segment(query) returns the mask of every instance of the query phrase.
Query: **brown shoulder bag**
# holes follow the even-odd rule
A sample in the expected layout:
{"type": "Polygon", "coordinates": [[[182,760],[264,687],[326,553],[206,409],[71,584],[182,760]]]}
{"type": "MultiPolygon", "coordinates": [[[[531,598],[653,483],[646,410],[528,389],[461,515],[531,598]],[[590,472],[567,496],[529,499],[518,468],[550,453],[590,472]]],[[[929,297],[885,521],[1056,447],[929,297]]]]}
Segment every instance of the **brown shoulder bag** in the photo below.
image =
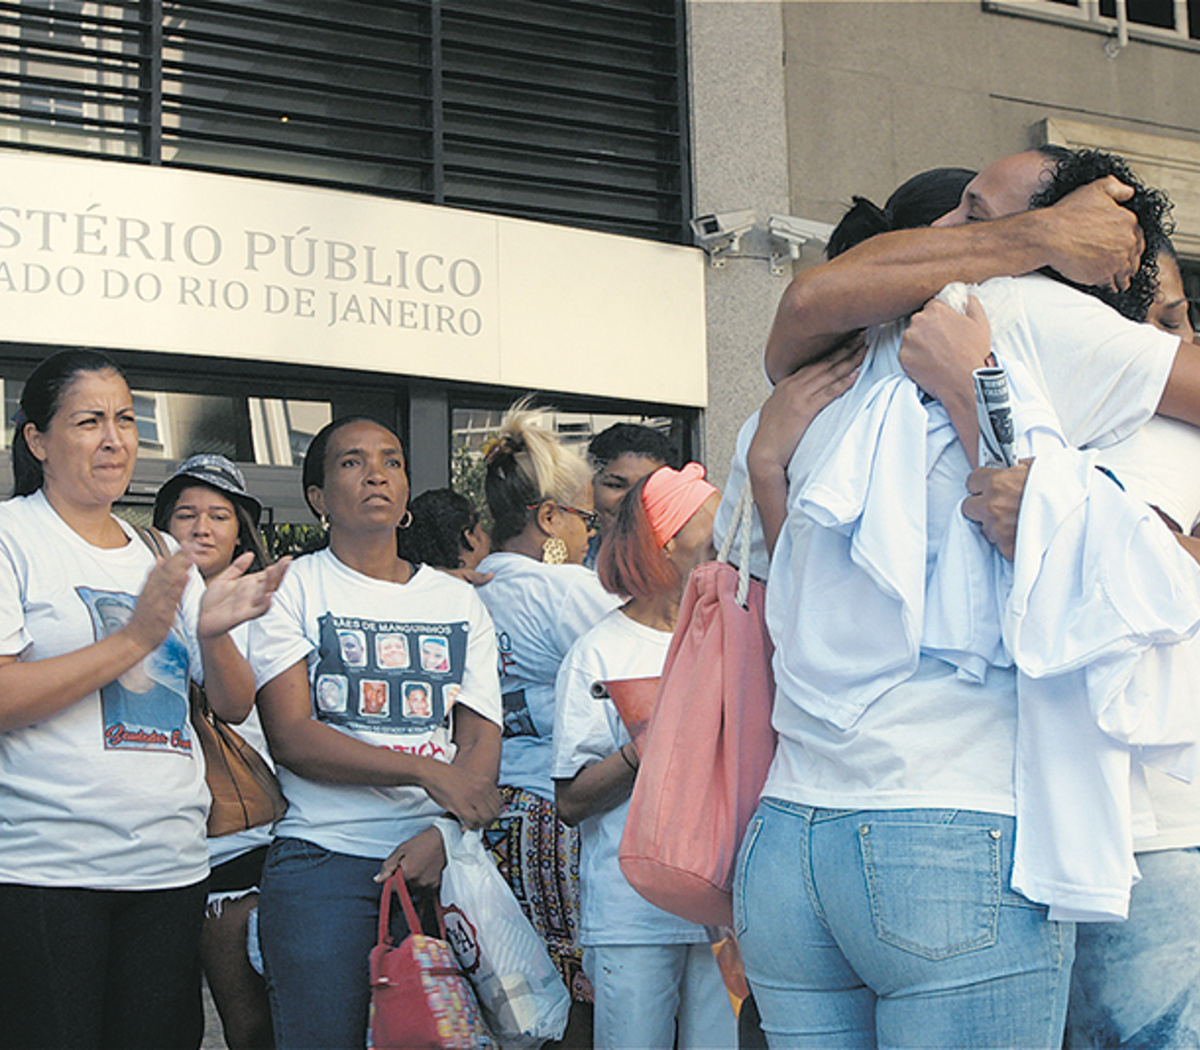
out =
{"type": "MultiPolygon", "coordinates": [[[[207,827],[209,837],[219,837],[273,822],[282,817],[288,807],[275,774],[260,754],[230,726],[212,713],[202,686],[190,681],[190,717],[194,736],[199,744],[206,763],[206,779],[212,798],[207,827]]],[[[134,526],[140,538],[159,557],[168,557],[169,551],[157,530],[134,526]]]]}

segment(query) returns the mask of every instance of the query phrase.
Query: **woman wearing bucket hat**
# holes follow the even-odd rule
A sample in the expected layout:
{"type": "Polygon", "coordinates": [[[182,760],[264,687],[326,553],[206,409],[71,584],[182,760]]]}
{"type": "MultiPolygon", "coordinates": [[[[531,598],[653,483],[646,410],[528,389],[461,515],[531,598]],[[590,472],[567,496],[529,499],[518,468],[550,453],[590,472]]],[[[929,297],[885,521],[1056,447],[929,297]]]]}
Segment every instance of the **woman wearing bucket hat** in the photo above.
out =
{"type": "MultiPolygon", "coordinates": [[[[200,941],[200,959],[223,1024],[225,1039],[231,1050],[273,1046],[269,1005],[263,979],[251,964],[247,946],[247,930],[258,903],[258,883],[272,832],[268,825],[209,839],[211,872],[207,908],[200,941]]],[[[263,505],[247,489],[242,471],[224,455],[198,454],[184,460],[155,496],[154,527],[170,533],[191,556],[205,581],[224,570],[237,557],[249,551],[254,557],[249,571],[259,571],[269,560],[257,527],[263,505]]],[[[238,727],[238,733],[271,763],[256,707],[238,727]]],[[[243,655],[247,650],[247,624],[230,632],[243,655]]],[[[195,1046],[202,1038],[202,1018],[198,1014],[195,1046]]]]}

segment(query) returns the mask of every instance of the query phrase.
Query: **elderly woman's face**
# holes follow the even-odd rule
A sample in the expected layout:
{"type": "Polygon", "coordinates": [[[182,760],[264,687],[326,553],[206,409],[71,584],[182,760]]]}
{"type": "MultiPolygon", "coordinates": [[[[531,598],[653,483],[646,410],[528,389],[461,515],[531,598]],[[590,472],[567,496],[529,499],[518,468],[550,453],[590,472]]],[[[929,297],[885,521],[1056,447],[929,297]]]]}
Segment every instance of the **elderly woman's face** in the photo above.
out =
{"type": "Polygon", "coordinates": [[[47,494],[74,507],[91,507],[111,504],[125,493],[136,461],[138,446],[138,435],[131,394],[124,379],[114,371],[79,372],[63,393],[59,407],[44,432],[27,423],[25,433],[32,453],[42,463],[47,494]]]}

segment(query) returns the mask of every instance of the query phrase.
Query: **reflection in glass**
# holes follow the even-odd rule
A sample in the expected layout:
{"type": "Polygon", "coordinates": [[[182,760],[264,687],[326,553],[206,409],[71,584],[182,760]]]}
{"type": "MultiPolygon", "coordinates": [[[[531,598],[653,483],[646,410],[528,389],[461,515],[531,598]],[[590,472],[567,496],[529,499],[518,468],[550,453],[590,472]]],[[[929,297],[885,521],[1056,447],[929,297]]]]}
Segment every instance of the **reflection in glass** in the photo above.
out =
{"type": "Polygon", "coordinates": [[[236,415],[238,402],[232,397],[171,392],[133,391],[133,399],[139,435],[139,456],[151,459],[181,459],[197,453],[216,453],[238,460],[236,415]]]}
{"type": "Polygon", "coordinates": [[[331,403],[289,399],[249,398],[248,402],[255,463],[267,465],[291,466],[300,462],[314,435],[333,418],[331,403]]]}
{"type": "MultiPolygon", "coordinates": [[[[505,409],[459,407],[452,410],[451,425],[451,486],[482,510],[486,505],[484,482],[486,467],[483,455],[484,444],[497,431],[505,409]]],[[[592,437],[616,423],[634,423],[660,430],[678,447],[684,424],[682,419],[668,416],[554,411],[543,410],[539,412],[539,422],[542,427],[556,434],[568,444],[577,446],[584,452],[592,437]]]]}

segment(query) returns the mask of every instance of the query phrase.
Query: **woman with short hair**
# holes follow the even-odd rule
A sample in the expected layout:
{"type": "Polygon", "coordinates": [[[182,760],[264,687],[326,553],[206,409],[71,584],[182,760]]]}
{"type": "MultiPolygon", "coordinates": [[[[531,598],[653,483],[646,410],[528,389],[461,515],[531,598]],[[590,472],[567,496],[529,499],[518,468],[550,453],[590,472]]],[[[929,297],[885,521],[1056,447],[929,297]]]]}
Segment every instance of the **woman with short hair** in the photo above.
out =
{"type": "Polygon", "coordinates": [[[370,418],[352,417],[332,421],[315,436],[304,459],[303,474],[307,504],[328,529],[328,547],[298,559],[271,612],[251,631],[250,652],[259,688],[258,704],[289,809],[279,823],[265,863],[260,899],[260,935],[277,1046],[362,1049],[366,1038],[369,998],[368,953],[376,941],[381,881],[401,866],[407,884],[430,904],[446,859],[434,819],[447,811],[468,828],[482,827],[500,811],[496,774],[499,762],[501,712],[492,621],[471,586],[440,571],[410,563],[396,555],[396,528],[407,519],[408,486],[403,447],[393,431],[370,418]]]}

